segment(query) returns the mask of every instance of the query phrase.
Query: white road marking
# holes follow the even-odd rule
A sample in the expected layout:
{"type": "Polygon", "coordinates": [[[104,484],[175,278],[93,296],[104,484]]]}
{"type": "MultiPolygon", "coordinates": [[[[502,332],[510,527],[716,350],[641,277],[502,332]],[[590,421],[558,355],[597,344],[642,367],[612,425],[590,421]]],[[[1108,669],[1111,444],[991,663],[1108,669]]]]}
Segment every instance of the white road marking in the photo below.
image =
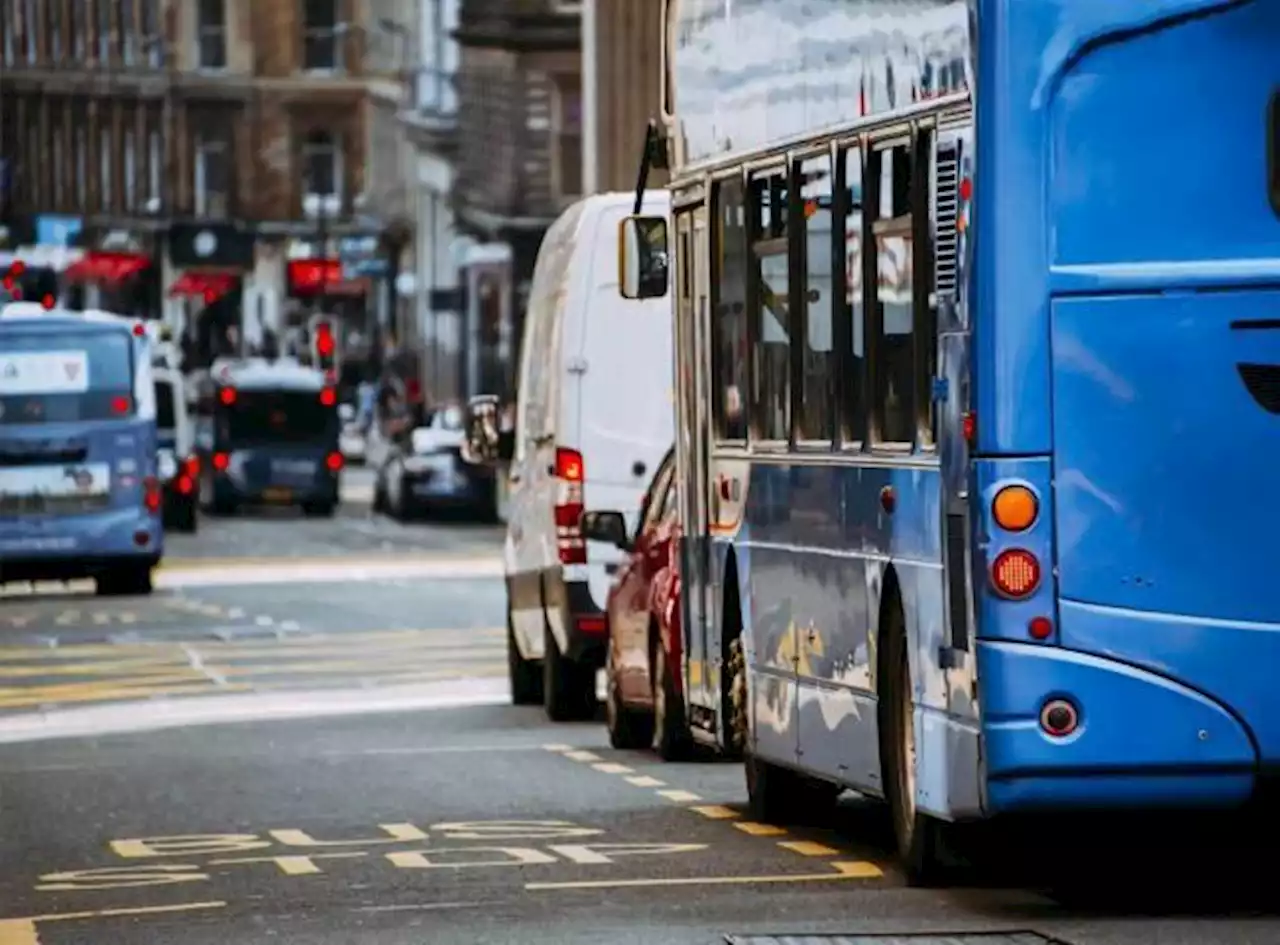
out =
{"type": "Polygon", "coordinates": [[[336,750],[327,750],[320,753],[325,756],[332,757],[391,756],[403,755],[407,756],[443,754],[524,752],[541,750],[541,746],[529,744],[518,745],[470,745],[415,747],[398,747],[361,749],[352,751],[336,750]]]}
{"type": "Polygon", "coordinates": [[[370,913],[420,911],[429,911],[476,907],[484,904],[478,902],[442,902],[438,903],[408,904],[355,907],[354,911],[370,913]]]}
{"type": "Polygon", "coordinates": [[[499,578],[504,574],[501,557],[490,555],[470,558],[411,560],[398,559],[386,560],[290,562],[274,561],[230,561],[215,567],[207,563],[194,565],[190,562],[173,563],[155,572],[156,587],[167,589],[226,586],[350,582],[365,582],[396,577],[433,580],[499,578]]]}
{"type": "Polygon", "coordinates": [[[260,615],[255,618],[255,624],[262,627],[271,626],[274,622],[274,618],[268,615],[260,615]]]}

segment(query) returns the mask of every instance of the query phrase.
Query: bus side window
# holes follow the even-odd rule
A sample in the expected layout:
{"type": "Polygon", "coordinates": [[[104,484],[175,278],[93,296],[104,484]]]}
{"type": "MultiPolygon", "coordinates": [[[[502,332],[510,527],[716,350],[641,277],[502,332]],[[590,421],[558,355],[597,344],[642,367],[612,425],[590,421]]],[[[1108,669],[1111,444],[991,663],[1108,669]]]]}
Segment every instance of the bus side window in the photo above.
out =
{"type": "Polygon", "coordinates": [[[751,315],[755,327],[752,357],[753,377],[750,411],[753,429],[763,441],[789,442],[791,433],[791,320],[788,308],[790,267],[787,226],[788,214],[788,182],[784,173],[772,171],[755,178],[750,183],[749,209],[751,221],[751,284],[754,289],[751,315]]]}
{"type": "Polygon", "coordinates": [[[803,231],[800,235],[803,309],[794,321],[804,326],[803,336],[798,339],[801,372],[797,382],[801,391],[800,416],[797,420],[797,439],[830,444],[835,438],[835,394],[836,356],[833,338],[835,303],[832,243],[834,182],[832,157],[829,150],[818,157],[805,159],[800,165],[803,231]]]}
{"type": "Polygon", "coordinates": [[[916,438],[915,404],[916,378],[914,363],[914,229],[911,205],[913,165],[910,143],[901,142],[875,152],[871,171],[879,175],[879,199],[873,226],[874,242],[870,249],[874,252],[877,277],[872,294],[874,305],[869,324],[875,326],[874,351],[875,358],[873,404],[879,442],[897,445],[912,445],[916,438]]]}
{"type": "Polygon", "coordinates": [[[720,182],[714,187],[712,202],[712,277],[714,281],[714,305],[711,325],[713,386],[712,393],[714,429],[718,439],[745,443],[747,436],[745,405],[748,381],[747,366],[746,274],[748,266],[748,248],[744,186],[740,178],[720,182]]]}
{"type": "Polygon", "coordinates": [[[847,446],[860,446],[866,439],[867,423],[865,307],[863,303],[864,286],[863,229],[863,150],[855,145],[844,150],[841,156],[839,169],[843,171],[842,189],[844,218],[841,232],[844,279],[844,287],[836,299],[841,303],[837,322],[838,336],[843,339],[842,348],[849,353],[848,367],[842,371],[842,443],[847,446]]]}

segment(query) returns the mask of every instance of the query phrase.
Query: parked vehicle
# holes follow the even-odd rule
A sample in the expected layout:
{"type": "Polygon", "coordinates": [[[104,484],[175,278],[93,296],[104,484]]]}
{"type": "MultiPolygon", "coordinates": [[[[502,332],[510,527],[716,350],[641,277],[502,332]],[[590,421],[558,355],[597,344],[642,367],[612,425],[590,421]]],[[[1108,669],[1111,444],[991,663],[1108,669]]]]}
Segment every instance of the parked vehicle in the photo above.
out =
{"type": "Polygon", "coordinates": [[[683,655],[679,601],[679,543],[681,532],[674,475],[674,450],[663,460],[645,496],[634,533],[629,532],[625,514],[618,511],[592,511],[583,514],[582,529],[585,539],[613,544],[627,554],[607,598],[609,640],[606,664],[606,718],[612,746],[621,749],[652,746],[665,761],[683,758],[693,746],[684,704],[681,666],[683,655]]]}
{"type": "Polygon", "coordinates": [[[146,594],[152,591],[152,571],[163,555],[162,490],[157,474],[156,407],[149,339],[141,322],[102,312],[71,312],[30,302],[12,302],[0,309],[0,581],[95,578],[98,594],[146,594]]]}
{"type": "Polygon", "coordinates": [[[216,514],[231,514],[246,504],[300,506],[307,515],[332,516],[339,502],[339,481],[344,462],[338,447],[339,427],[336,392],[319,370],[304,367],[292,360],[230,359],[216,362],[210,372],[211,387],[202,398],[197,442],[200,461],[200,504],[206,510],[216,514]]]}
{"type": "Polygon", "coordinates": [[[366,432],[357,415],[356,409],[352,404],[344,403],[339,405],[339,416],[341,424],[339,447],[347,465],[364,465],[367,455],[367,439],[366,432]]]}
{"type": "Polygon", "coordinates": [[[386,513],[402,521],[435,511],[452,510],[470,511],[478,518],[490,521],[493,517],[493,493],[490,470],[465,463],[461,457],[463,438],[463,409],[455,406],[432,412],[428,425],[413,429],[407,443],[392,444],[377,474],[374,495],[374,510],[386,513]]]}
{"type": "Polygon", "coordinates": [[[157,366],[153,368],[155,394],[158,456],[157,474],[163,486],[163,517],[166,525],[187,533],[196,533],[198,526],[198,501],[199,461],[195,446],[195,424],[190,416],[181,372],[167,366],[157,366]]]}
{"type": "MultiPolygon", "coordinates": [[[[579,525],[584,510],[613,508],[634,521],[643,488],[672,442],[672,310],[667,299],[636,302],[619,299],[616,283],[619,226],[633,205],[632,195],[608,194],[585,198],[564,212],[544,237],[535,270],[522,343],[515,430],[503,433],[496,396],[474,397],[468,407],[466,457],[481,464],[509,464],[508,528],[503,551],[508,593],[509,657],[513,699],[518,703],[542,702],[554,720],[588,717],[596,706],[596,674],[606,657],[607,627],[604,605],[610,582],[608,570],[622,561],[619,548],[585,538],[579,525]]],[[[646,213],[665,214],[670,204],[665,191],[645,194],[646,213]]]]}

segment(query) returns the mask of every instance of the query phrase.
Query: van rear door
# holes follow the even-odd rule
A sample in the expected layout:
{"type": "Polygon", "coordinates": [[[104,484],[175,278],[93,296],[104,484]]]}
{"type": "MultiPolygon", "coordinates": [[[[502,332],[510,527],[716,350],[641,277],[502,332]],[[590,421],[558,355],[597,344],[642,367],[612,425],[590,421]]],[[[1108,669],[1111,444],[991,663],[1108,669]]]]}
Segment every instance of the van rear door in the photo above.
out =
{"type": "Polygon", "coordinates": [[[576,437],[562,441],[583,452],[586,488],[584,499],[588,509],[617,509],[627,514],[632,526],[644,492],[673,439],[674,391],[671,306],[669,297],[635,302],[621,298],[617,281],[618,226],[628,210],[621,204],[604,207],[595,220],[594,235],[583,244],[589,248],[590,271],[577,286],[585,295],[573,300],[580,307],[565,329],[576,334],[576,344],[566,344],[567,390],[577,392],[564,402],[571,412],[576,402],[576,437]]]}

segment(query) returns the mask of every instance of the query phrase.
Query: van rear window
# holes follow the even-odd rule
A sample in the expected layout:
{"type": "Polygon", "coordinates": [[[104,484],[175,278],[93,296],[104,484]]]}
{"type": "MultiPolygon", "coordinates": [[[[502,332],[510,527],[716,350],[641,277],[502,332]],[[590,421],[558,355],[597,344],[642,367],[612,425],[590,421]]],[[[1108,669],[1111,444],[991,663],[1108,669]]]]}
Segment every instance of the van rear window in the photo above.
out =
{"type": "Polygon", "coordinates": [[[157,428],[161,430],[172,430],[176,428],[176,422],[174,404],[174,392],[173,385],[168,381],[156,381],[154,387],[155,391],[157,428]]]}
{"type": "Polygon", "coordinates": [[[320,404],[318,392],[279,391],[248,391],[240,390],[232,405],[218,407],[218,438],[220,443],[229,447],[324,441],[336,435],[337,408],[320,404]]]}
{"type": "Polygon", "coordinates": [[[123,418],[134,413],[132,347],[131,338],[123,332],[67,333],[6,333],[0,343],[0,424],[10,425],[70,422],[123,418]]]}

